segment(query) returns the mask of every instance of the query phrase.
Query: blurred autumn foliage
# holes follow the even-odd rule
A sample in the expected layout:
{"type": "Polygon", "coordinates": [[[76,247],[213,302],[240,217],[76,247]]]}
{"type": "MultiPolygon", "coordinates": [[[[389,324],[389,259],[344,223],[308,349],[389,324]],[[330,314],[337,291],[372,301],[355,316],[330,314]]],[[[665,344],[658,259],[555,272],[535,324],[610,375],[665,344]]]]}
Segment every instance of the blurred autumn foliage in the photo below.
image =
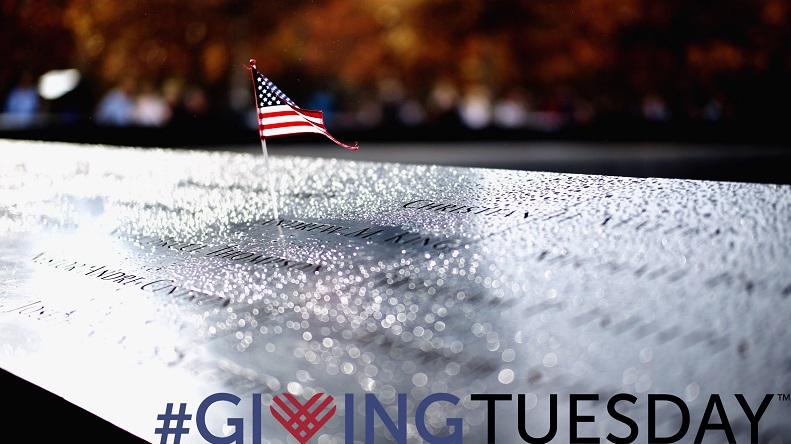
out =
{"type": "Polygon", "coordinates": [[[475,85],[500,95],[516,87],[525,89],[536,102],[551,103],[555,97],[571,95],[602,113],[627,112],[649,97],[661,96],[673,108],[688,111],[716,97],[730,112],[750,115],[761,109],[785,106],[789,94],[784,92],[791,69],[790,7],[787,0],[723,0],[715,2],[628,0],[397,0],[257,1],[221,0],[159,1],[63,0],[57,1],[1,0],[0,47],[5,60],[0,70],[0,82],[8,86],[23,69],[37,75],[48,69],[74,66],[107,88],[126,76],[162,81],[173,76],[204,86],[215,100],[233,101],[235,92],[243,91],[246,73],[240,68],[250,55],[257,57],[260,68],[286,87],[298,85],[331,89],[352,101],[375,93],[384,79],[397,78],[409,95],[425,97],[438,81],[452,82],[459,90],[475,85]]]}

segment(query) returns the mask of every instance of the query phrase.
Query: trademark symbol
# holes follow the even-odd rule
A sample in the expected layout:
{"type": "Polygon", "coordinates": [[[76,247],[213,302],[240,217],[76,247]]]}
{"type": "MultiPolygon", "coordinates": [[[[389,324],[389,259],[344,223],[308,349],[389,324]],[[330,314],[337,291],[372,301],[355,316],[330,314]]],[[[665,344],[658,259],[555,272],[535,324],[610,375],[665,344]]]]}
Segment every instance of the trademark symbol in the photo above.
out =
{"type": "Polygon", "coordinates": [[[778,393],[777,396],[778,400],[781,401],[791,401],[791,394],[785,393],[786,394],[778,393]]]}

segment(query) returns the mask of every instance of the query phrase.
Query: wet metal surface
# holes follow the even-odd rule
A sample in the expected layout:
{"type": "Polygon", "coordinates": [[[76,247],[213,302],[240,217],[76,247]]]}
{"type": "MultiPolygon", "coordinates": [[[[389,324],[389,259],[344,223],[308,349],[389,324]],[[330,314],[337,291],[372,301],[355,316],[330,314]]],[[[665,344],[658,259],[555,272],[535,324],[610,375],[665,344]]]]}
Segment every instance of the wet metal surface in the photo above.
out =
{"type": "MultiPolygon", "coordinates": [[[[516,426],[516,394],[525,394],[528,427],[536,436],[547,429],[549,394],[559,394],[557,442],[568,442],[568,393],[597,393],[605,400],[614,393],[633,393],[639,401],[627,411],[645,431],[648,393],[674,393],[689,405],[693,427],[681,442],[691,442],[710,394],[721,393],[739,439],[749,439],[750,427],[732,394],[743,393],[754,407],[764,394],[791,392],[791,299],[791,186],[628,178],[360,162],[276,156],[273,162],[280,219],[273,219],[261,157],[252,155],[124,149],[0,140],[0,366],[51,391],[151,441],[156,417],[166,402],[188,402],[193,410],[206,395],[219,391],[235,392],[249,403],[251,393],[262,393],[267,410],[273,396],[287,391],[304,398],[323,391],[336,397],[339,418],[329,422],[313,441],[343,443],[343,393],[374,393],[394,417],[398,392],[407,395],[410,441],[421,442],[413,421],[416,404],[431,392],[450,392],[462,399],[457,405],[443,404],[428,409],[426,422],[431,433],[447,434],[446,418],[462,417],[465,442],[485,442],[486,409],[469,399],[470,393],[513,393],[514,402],[502,405],[497,442],[519,442],[516,426]]],[[[788,405],[776,403],[761,421],[762,439],[789,442],[788,405]]],[[[587,407],[603,419],[582,429],[588,435],[626,434],[624,425],[606,417],[603,403],[587,407]]],[[[264,415],[265,442],[295,442],[268,415],[264,415]]],[[[216,434],[228,416],[249,416],[250,408],[213,409],[216,434]]],[[[671,435],[677,418],[667,414],[657,428],[671,435]]],[[[362,441],[362,415],[357,413],[358,440],[362,441]]],[[[376,433],[388,436],[380,421],[376,433]]]]}

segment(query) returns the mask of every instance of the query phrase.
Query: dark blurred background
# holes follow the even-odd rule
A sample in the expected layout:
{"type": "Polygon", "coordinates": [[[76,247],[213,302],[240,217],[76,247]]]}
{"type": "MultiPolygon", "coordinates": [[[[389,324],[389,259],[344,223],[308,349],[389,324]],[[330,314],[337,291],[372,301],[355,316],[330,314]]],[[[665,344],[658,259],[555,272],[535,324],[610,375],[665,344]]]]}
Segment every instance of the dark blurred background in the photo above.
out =
{"type": "Polygon", "coordinates": [[[342,139],[362,141],[360,153],[348,153],[314,135],[271,141],[272,152],[351,158],[592,173],[791,183],[791,137],[788,130],[791,101],[791,7],[787,0],[723,0],[716,2],[625,0],[414,0],[242,1],[238,0],[138,1],[74,0],[46,1],[0,0],[0,50],[4,56],[0,71],[0,137],[153,146],[254,151],[259,149],[246,60],[255,57],[261,70],[302,107],[324,109],[328,127],[342,139]]]}

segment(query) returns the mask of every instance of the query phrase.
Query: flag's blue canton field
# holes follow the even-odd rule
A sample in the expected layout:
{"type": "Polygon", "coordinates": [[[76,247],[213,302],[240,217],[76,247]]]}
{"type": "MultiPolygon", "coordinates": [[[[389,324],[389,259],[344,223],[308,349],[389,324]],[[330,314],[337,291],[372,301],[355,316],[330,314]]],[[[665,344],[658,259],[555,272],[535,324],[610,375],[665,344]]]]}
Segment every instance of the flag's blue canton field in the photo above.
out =
{"type": "Polygon", "coordinates": [[[257,94],[259,102],[259,107],[264,107],[268,106],[279,105],[284,102],[295,107],[295,103],[273,84],[273,82],[259,73],[257,73],[257,94]]]}

